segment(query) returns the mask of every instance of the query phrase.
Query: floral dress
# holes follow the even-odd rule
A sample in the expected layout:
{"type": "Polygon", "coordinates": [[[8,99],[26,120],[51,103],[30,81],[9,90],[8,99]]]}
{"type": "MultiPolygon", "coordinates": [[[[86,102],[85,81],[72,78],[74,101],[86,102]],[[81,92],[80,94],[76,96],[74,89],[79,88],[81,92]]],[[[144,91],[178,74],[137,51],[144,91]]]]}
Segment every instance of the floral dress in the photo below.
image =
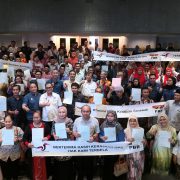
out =
{"type": "Polygon", "coordinates": [[[161,131],[167,131],[171,133],[171,137],[174,142],[176,142],[177,138],[176,131],[176,129],[171,126],[167,126],[166,128],[161,128],[159,125],[155,124],[157,125],[153,125],[150,130],[149,130],[147,134],[147,138],[152,138],[153,131],[154,132],[156,132],[156,134],[154,138],[154,143],[152,149],[152,164],[151,173],[154,174],[168,175],[171,162],[172,156],[172,144],[170,148],[166,147],[159,146],[158,143],[158,132],[161,131]]]}

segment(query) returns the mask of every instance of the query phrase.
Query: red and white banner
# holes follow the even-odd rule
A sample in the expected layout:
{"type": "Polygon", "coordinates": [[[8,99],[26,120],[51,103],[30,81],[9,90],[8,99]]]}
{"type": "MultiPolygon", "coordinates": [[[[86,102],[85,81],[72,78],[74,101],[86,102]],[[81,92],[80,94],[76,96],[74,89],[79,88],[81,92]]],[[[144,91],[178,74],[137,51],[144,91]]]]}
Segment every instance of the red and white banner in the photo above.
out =
{"type": "Polygon", "coordinates": [[[166,51],[158,52],[154,52],[141,54],[128,56],[122,56],[105,52],[95,51],[93,53],[93,60],[98,61],[118,61],[116,62],[122,61],[126,61],[147,62],[165,61],[180,61],[180,52],[171,52],[166,51]]]}
{"type": "MultiPolygon", "coordinates": [[[[138,117],[153,117],[158,116],[159,113],[163,111],[164,111],[165,103],[166,102],[157,102],[159,103],[154,103],[144,104],[120,106],[110,105],[102,105],[88,104],[91,108],[91,114],[93,117],[100,118],[105,118],[106,114],[108,110],[112,110],[116,111],[118,119],[119,118],[127,118],[131,115],[129,114],[133,114],[138,117]]],[[[81,107],[87,103],[84,103],[76,102],[75,109],[75,115],[81,116],[81,107]]]]}

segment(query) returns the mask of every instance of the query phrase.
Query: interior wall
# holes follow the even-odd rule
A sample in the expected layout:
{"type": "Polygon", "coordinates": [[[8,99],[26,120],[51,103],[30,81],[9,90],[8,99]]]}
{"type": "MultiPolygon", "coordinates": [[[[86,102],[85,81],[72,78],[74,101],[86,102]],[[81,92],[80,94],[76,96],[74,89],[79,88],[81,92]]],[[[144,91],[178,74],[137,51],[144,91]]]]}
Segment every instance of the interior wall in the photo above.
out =
{"type": "Polygon", "coordinates": [[[151,34],[180,34],[180,1],[178,0],[169,1],[161,0],[152,0],[148,1],[144,0],[82,0],[75,1],[69,0],[28,0],[30,1],[22,0],[2,0],[0,4],[0,33],[17,33],[21,32],[46,33],[70,33],[94,35],[99,35],[105,33],[110,35],[122,33],[151,34]]]}

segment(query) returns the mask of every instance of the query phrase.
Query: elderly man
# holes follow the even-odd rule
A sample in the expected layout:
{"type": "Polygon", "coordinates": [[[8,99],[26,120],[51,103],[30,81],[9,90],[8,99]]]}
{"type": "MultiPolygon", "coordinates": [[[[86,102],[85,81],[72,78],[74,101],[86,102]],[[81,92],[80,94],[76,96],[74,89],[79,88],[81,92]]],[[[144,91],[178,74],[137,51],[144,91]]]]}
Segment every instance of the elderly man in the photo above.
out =
{"type": "MultiPolygon", "coordinates": [[[[86,105],[84,105],[81,109],[82,117],[77,118],[74,123],[73,132],[73,133],[76,138],[76,140],[81,141],[83,138],[84,131],[90,132],[89,133],[89,138],[86,140],[92,142],[97,140],[98,135],[99,131],[99,123],[97,119],[90,116],[91,112],[91,110],[90,106],[86,105]]],[[[79,157],[77,162],[78,164],[78,180],[83,180],[84,176],[88,177],[87,178],[87,180],[92,180],[93,178],[93,162],[94,158],[92,157],[79,157]]]]}

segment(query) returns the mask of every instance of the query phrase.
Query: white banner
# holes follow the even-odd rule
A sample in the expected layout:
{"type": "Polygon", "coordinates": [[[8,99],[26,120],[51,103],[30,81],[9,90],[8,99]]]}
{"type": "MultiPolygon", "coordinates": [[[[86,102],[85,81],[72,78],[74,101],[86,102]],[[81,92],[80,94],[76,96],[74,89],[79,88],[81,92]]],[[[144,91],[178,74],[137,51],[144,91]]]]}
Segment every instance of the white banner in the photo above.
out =
{"type": "Polygon", "coordinates": [[[154,52],[141,54],[128,56],[122,56],[105,52],[94,51],[93,54],[93,60],[98,61],[126,61],[147,62],[152,61],[150,62],[161,61],[180,61],[180,52],[167,52],[169,51],[154,52]]]}
{"type": "MultiPolygon", "coordinates": [[[[108,110],[112,110],[116,111],[118,119],[119,118],[128,118],[130,114],[133,114],[137,116],[138,117],[153,117],[158,116],[158,114],[164,110],[165,102],[159,102],[157,103],[142,104],[134,105],[119,106],[109,105],[104,105],[86,104],[89,105],[91,108],[91,114],[93,117],[100,118],[105,118],[106,114],[108,110]]],[[[84,103],[76,102],[75,109],[75,115],[81,116],[81,107],[87,103],[84,103]]]]}
{"type": "Polygon", "coordinates": [[[138,152],[144,150],[143,144],[139,143],[130,144],[128,142],[124,142],[104,143],[99,143],[95,142],[91,143],[89,142],[69,141],[45,141],[42,146],[32,148],[32,156],[92,156],[107,155],[111,155],[130,154],[136,152],[138,152]]]}
{"type": "Polygon", "coordinates": [[[0,60],[0,64],[4,65],[0,68],[2,68],[6,69],[8,66],[12,67],[16,70],[17,69],[23,69],[21,70],[31,69],[32,67],[33,66],[29,63],[14,62],[10,61],[2,60],[0,60]]]}

